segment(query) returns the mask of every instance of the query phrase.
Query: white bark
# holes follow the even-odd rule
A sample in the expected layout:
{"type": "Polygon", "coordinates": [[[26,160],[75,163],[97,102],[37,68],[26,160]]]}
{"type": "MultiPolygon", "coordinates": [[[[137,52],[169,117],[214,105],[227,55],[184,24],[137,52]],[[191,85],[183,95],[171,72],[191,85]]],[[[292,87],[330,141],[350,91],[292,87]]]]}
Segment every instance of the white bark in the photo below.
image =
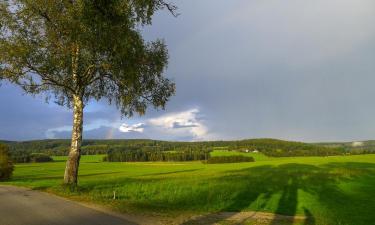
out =
{"type": "Polygon", "coordinates": [[[74,106],[73,127],[71,143],[71,147],[66,166],[64,178],[64,184],[76,185],[77,183],[78,172],[81,146],[82,142],[83,120],[83,108],[84,108],[83,104],[82,97],[78,96],[74,96],[73,102],[74,106]]]}

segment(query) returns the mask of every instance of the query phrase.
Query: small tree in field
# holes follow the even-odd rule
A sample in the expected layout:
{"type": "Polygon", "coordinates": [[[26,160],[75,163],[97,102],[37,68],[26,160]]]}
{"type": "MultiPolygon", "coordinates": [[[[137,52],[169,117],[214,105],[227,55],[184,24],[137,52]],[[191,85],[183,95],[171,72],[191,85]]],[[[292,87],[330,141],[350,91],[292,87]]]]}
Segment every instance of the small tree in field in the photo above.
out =
{"type": "Polygon", "coordinates": [[[14,169],[13,164],[10,159],[8,149],[9,148],[5,145],[0,143],[0,181],[6,180],[10,178],[12,176],[13,170],[14,169]]]}
{"type": "Polygon", "coordinates": [[[99,100],[105,98],[118,107],[123,115],[130,117],[135,113],[144,114],[147,106],[151,105],[163,108],[175,91],[174,83],[162,76],[167,64],[168,56],[166,46],[162,40],[158,40],[151,42],[145,42],[142,37],[140,27],[151,24],[152,15],[158,10],[167,9],[174,15],[176,7],[162,0],[7,0],[0,2],[0,79],[4,79],[20,86],[28,93],[33,95],[41,93],[54,98],[59,105],[66,106],[73,109],[73,125],[71,147],[65,170],[64,183],[76,186],[79,166],[83,124],[83,110],[87,102],[91,99],[99,100]]]}

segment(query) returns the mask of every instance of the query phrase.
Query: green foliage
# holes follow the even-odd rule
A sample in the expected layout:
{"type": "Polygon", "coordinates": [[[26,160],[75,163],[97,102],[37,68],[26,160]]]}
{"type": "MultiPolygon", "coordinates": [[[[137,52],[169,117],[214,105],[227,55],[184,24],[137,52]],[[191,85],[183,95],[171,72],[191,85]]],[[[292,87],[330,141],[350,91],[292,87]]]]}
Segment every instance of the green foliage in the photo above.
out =
{"type": "Polygon", "coordinates": [[[249,140],[238,141],[231,149],[234,150],[242,150],[246,149],[250,151],[256,150],[263,153],[268,156],[277,157],[302,156],[318,156],[341,155],[344,153],[344,150],[340,148],[332,148],[299,142],[286,141],[274,139],[253,139],[249,140]]]}
{"type": "Polygon", "coordinates": [[[160,40],[146,42],[143,38],[139,27],[151,24],[152,15],[158,10],[166,8],[174,14],[176,7],[161,0],[131,1],[127,0],[96,1],[86,0],[69,1],[39,0],[0,1],[0,77],[21,86],[27,93],[36,94],[43,92],[47,95],[52,94],[59,105],[72,106],[74,96],[81,99],[86,103],[92,98],[96,100],[105,98],[118,107],[125,116],[132,116],[133,112],[143,114],[149,104],[162,108],[175,91],[175,84],[162,76],[168,61],[168,53],[164,41],[160,40]]]}
{"type": "Polygon", "coordinates": [[[192,150],[194,149],[179,151],[172,151],[174,152],[166,151],[155,151],[144,149],[140,149],[135,148],[131,149],[125,149],[127,150],[119,149],[113,149],[109,150],[107,157],[105,159],[110,162],[138,162],[161,161],[190,161],[207,160],[210,154],[208,150],[192,150]]]}
{"type": "Polygon", "coordinates": [[[231,156],[218,156],[210,157],[206,162],[209,164],[226,163],[231,163],[248,162],[253,162],[255,161],[253,157],[248,157],[241,155],[233,155],[231,156]]]}
{"type": "Polygon", "coordinates": [[[21,163],[40,162],[49,162],[53,161],[52,157],[44,153],[32,153],[28,151],[20,151],[14,150],[13,152],[12,150],[10,156],[13,162],[17,163],[21,163]]]}
{"type": "Polygon", "coordinates": [[[30,155],[31,161],[31,162],[35,162],[33,163],[40,162],[49,162],[53,161],[52,157],[51,157],[48,155],[41,153],[33,153],[30,155]]]}
{"type": "Polygon", "coordinates": [[[16,163],[29,163],[31,160],[31,152],[27,151],[19,150],[11,150],[10,152],[10,156],[13,162],[16,163]]]}
{"type": "Polygon", "coordinates": [[[335,148],[341,148],[345,150],[345,152],[352,154],[370,154],[375,153],[375,141],[373,140],[368,140],[368,141],[348,142],[343,142],[321,143],[317,143],[317,145],[326,147],[335,148]]]}
{"type": "Polygon", "coordinates": [[[9,148],[5,145],[0,143],[0,181],[3,181],[8,179],[12,176],[13,170],[14,169],[13,164],[10,159],[8,149],[9,148]]]}

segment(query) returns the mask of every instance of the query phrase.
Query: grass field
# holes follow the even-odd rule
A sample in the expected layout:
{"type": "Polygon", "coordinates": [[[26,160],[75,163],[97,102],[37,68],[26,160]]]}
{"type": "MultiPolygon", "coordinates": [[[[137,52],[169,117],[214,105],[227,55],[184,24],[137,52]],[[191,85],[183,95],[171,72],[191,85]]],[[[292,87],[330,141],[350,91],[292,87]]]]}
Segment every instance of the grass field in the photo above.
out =
{"type": "MultiPolygon", "coordinates": [[[[175,215],[182,212],[199,213],[225,211],[261,211],[287,215],[304,215],[310,219],[308,224],[327,225],[367,225],[374,224],[375,218],[375,155],[323,157],[268,158],[258,153],[255,163],[221,164],[204,164],[199,162],[177,163],[115,163],[101,162],[102,156],[83,156],[80,168],[79,192],[72,193],[63,190],[60,185],[65,164],[65,157],[55,157],[55,162],[51,163],[17,164],[13,178],[8,184],[24,186],[44,190],[79,200],[88,201],[107,205],[124,212],[154,212],[175,215]],[[113,200],[113,192],[116,192],[117,199],[113,200]]],[[[228,154],[220,151],[214,154],[228,154]]]]}
{"type": "Polygon", "coordinates": [[[254,158],[256,162],[263,161],[269,161],[278,158],[272,158],[268,157],[261,153],[254,153],[250,152],[250,153],[234,151],[222,150],[216,150],[210,153],[211,156],[225,156],[240,155],[248,157],[252,157],[254,158]]]}

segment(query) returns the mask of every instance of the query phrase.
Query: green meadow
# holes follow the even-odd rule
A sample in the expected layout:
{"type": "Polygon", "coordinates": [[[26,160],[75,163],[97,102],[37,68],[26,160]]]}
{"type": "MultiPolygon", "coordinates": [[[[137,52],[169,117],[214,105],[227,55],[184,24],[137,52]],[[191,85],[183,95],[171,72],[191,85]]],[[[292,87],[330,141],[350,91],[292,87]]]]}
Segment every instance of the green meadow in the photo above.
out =
{"type": "MultiPolygon", "coordinates": [[[[53,193],[78,200],[102,204],[123,212],[129,212],[158,213],[168,215],[176,215],[182,213],[210,213],[223,211],[227,212],[256,211],[268,212],[285,215],[300,215],[309,218],[304,224],[331,225],[367,225],[374,224],[375,218],[375,155],[340,156],[324,157],[297,157],[269,158],[259,153],[237,153],[253,156],[257,162],[245,163],[221,164],[206,164],[199,162],[183,162],[119,163],[102,162],[103,155],[83,156],[80,167],[79,188],[76,192],[65,191],[61,186],[66,157],[54,157],[55,162],[45,163],[17,164],[13,178],[7,184],[24,186],[53,193]]],[[[231,154],[223,150],[217,150],[212,154],[219,155],[231,154]]]]}

